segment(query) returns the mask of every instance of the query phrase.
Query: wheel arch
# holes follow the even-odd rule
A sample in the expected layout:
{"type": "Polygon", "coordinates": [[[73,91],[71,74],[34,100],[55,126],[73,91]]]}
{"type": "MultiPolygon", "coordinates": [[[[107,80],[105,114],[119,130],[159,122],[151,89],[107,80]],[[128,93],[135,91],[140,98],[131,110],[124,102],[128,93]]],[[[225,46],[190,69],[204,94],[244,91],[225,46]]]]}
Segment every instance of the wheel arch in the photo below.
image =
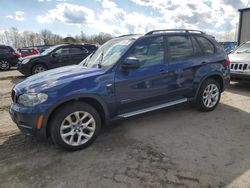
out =
{"type": "Polygon", "coordinates": [[[32,75],[32,71],[34,67],[35,66],[40,64],[46,67],[47,71],[48,70],[48,66],[46,65],[47,64],[41,61],[34,61],[31,66],[30,71],[30,72],[32,75]]]}
{"type": "Polygon", "coordinates": [[[50,137],[50,124],[51,120],[58,109],[69,104],[71,105],[76,102],[83,102],[87,103],[92,106],[96,109],[100,116],[102,125],[104,125],[108,123],[109,119],[109,113],[108,109],[106,105],[102,100],[95,96],[87,95],[83,96],[81,96],[68,98],[60,102],[55,105],[50,109],[48,114],[45,118],[44,125],[45,123],[46,131],[46,137],[50,137]]]}
{"type": "Polygon", "coordinates": [[[208,79],[213,79],[217,81],[219,83],[221,91],[224,91],[224,85],[223,76],[219,73],[212,73],[202,78],[197,88],[195,96],[194,100],[195,99],[196,99],[197,96],[201,86],[204,81],[208,79]]]}

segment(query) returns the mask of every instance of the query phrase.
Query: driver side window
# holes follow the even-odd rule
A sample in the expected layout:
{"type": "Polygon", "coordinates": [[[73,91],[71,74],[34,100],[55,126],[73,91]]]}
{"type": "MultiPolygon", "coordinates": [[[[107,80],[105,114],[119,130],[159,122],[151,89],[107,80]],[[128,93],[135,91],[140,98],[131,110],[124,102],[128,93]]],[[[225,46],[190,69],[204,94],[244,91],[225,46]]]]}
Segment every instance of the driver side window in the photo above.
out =
{"type": "Polygon", "coordinates": [[[140,67],[145,68],[143,67],[148,67],[164,63],[164,53],[163,36],[159,36],[161,37],[157,37],[147,38],[140,41],[133,47],[131,53],[127,56],[136,58],[139,62],[140,63],[140,67]]]}

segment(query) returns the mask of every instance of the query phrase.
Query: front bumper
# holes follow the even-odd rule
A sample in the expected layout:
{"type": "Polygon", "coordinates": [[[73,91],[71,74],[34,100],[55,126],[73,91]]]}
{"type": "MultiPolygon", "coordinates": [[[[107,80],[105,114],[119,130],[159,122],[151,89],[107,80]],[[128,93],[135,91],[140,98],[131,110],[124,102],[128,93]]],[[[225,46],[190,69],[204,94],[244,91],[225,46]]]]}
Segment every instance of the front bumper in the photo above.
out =
{"type": "Polygon", "coordinates": [[[250,71],[249,73],[247,72],[231,72],[231,80],[250,80],[250,71]]]}
{"type": "Polygon", "coordinates": [[[39,130],[36,128],[39,115],[41,114],[39,113],[33,113],[32,110],[26,107],[20,106],[19,104],[13,103],[12,103],[9,110],[10,115],[13,121],[21,131],[24,134],[30,136],[35,136],[39,138],[40,139],[46,139],[46,129],[44,125],[42,125],[42,126],[39,130]]]}
{"type": "Polygon", "coordinates": [[[21,61],[18,61],[17,66],[17,70],[24,75],[30,75],[30,69],[26,64],[22,64],[21,61]]]}

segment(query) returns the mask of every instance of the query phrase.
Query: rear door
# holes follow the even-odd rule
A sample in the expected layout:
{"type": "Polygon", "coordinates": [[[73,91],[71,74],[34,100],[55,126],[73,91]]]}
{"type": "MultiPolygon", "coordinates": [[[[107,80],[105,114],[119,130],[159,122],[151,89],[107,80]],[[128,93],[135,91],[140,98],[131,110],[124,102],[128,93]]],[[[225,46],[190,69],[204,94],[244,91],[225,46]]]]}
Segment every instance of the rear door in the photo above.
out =
{"type": "Polygon", "coordinates": [[[89,54],[88,50],[87,50],[82,46],[73,46],[71,47],[70,48],[69,53],[70,57],[70,61],[65,63],[67,64],[66,65],[74,64],[78,64],[88,56],[89,54]]]}
{"type": "Polygon", "coordinates": [[[143,38],[134,44],[124,58],[125,59],[129,57],[138,59],[141,66],[137,69],[131,69],[124,71],[121,67],[116,70],[115,79],[115,86],[116,98],[118,106],[118,113],[120,114],[148,107],[160,102],[166,99],[167,89],[167,76],[165,73],[167,67],[165,56],[165,47],[164,43],[165,39],[162,35],[158,37],[153,37],[143,38]]]}
{"type": "Polygon", "coordinates": [[[1,59],[6,59],[10,58],[11,54],[11,52],[9,48],[5,46],[0,46],[0,59],[3,60],[1,59]]]}
{"type": "Polygon", "coordinates": [[[174,100],[174,99],[178,100],[179,99],[193,97],[194,95],[194,81],[196,70],[200,67],[203,62],[204,58],[202,56],[202,52],[196,40],[192,36],[185,34],[186,35],[173,35],[167,37],[168,55],[168,97],[174,100]]]}

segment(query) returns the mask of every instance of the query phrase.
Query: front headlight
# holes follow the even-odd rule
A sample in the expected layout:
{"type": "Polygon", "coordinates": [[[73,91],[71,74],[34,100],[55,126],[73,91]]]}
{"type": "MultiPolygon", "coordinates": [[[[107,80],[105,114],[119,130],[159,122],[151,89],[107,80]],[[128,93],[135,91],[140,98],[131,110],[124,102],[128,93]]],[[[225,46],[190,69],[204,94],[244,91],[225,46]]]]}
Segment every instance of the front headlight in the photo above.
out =
{"type": "Polygon", "coordinates": [[[28,107],[32,107],[39,104],[44,102],[48,99],[48,95],[43,93],[29,93],[27,94],[23,94],[18,97],[18,103],[28,107]]]}
{"type": "Polygon", "coordinates": [[[23,61],[22,59],[22,64],[25,64],[29,62],[31,60],[29,59],[24,59],[23,61]]]}

